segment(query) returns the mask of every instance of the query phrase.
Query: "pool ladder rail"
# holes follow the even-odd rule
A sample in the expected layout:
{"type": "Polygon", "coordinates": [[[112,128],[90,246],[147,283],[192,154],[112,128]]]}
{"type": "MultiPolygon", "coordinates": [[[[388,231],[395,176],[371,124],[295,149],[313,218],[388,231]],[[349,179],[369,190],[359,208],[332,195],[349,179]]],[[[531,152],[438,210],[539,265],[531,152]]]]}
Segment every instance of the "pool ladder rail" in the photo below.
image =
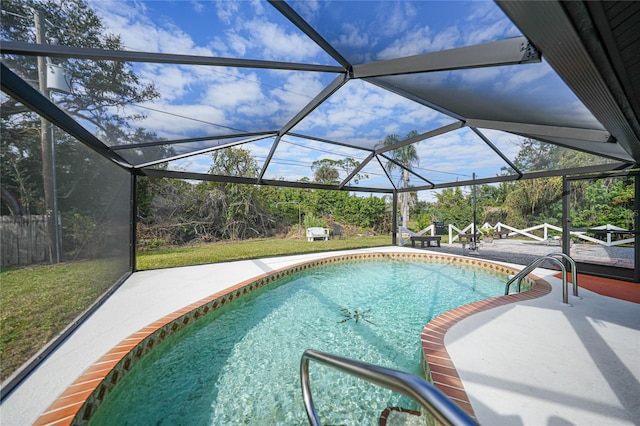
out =
{"type": "Polygon", "coordinates": [[[564,263],[558,258],[563,258],[570,264],[571,268],[572,278],[573,296],[579,298],[578,293],[577,271],[575,261],[569,256],[563,253],[555,252],[537,258],[507,281],[505,288],[505,295],[509,294],[510,287],[513,282],[517,282],[517,292],[521,292],[521,283],[522,279],[542,263],[546,261],[551,261],[559,265],[562,273],[563,291],[563,303],[571,306],[568,302],[568,290],[567,271],[564,263]]]}
{"type": "Polygon", "coordinates": [[[427,381],[417,376],[404,372],[362,362],[314,350],[308,349],[302,354],[300,369],[302,390],[305,408],[311,426],[320,426],[321,424],[314,405],[310,387],[309,364],[311,360],[315,361],[374,384],[391,390],[409,397],[421,404],[441,425],[477,426],[477,422],[440,391],[427,381]]]}

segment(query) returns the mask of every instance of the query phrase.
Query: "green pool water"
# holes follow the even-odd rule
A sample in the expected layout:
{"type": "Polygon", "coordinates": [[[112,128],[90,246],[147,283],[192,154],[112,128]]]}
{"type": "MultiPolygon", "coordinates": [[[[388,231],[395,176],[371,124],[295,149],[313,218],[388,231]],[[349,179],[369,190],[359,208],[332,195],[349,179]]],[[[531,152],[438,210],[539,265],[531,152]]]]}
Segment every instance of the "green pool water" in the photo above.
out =
{"type": "MultiPolygon", "coordinates": [[[[160,344],[125,376],[108,396],[90,422],[95,425],[307,425],[300,387],[299,364],[303,351],[310,348],[420,375],[421,346],[419,333],[430,319],[454,307],[502,294],[506,278],[478,270],[464,269],[451,265],[377,260],[334,264],[291,275],[268,288],[241,299],[193,324],[160,344]]],[[[411,400],[312,362],[310,369],[312,393],[323,424],[344,424],[348,425],[377,424],[379,414],[388,406],[416,407],[411,400]]]]}

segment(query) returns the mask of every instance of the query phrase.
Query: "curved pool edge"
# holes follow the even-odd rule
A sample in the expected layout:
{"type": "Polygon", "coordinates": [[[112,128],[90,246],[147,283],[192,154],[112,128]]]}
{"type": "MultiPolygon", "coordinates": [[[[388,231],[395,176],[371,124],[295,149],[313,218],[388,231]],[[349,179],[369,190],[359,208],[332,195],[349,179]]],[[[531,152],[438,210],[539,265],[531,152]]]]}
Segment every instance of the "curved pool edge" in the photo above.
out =
{"type": "MultiPolygon", "coordinates": [[[[157,345],[192,322],[236,299],[240,298],[293,273],[328,264],[345,261],[389,258],[410,260],[415,259],[455,262],[463,266],[474,267],[481,267],[501,273],[512,274],[516,272],[517,268],[482,260],[432,252],[372,252],[366,253],[343,254],[304,261],[255,276],[188,305],[157,320],[125,338],[83,372],[40,416],[34,424],[40,425],[49,424],[63,425],[70,424],[87,424],[101,403],[116,385],[133,367],[141,359],[157,345]]],[[[518,297],[530,294],[532,290],[524,293],[498,297],[456,308],[433,319],[422,332],[423,359],[428,359],[427,344],[431,350],[437,347],[437,341],[430,337],[425,341],[425,332],[429,325],[451,313],[466,307],[502,299],[509,299],[494,306],[499,306],[534,297],[518,297]]],[[[428,362],[422,362],[426,377],[431,380],[434,375],[439,379],[436,365],[428,362]]],[[[488,305],[476,312],[494,307],[488,305]]],[[[442,381],[436,380],[436,386],[442,386],[442,381]]],[[[460,403],[459,395],[453,399],[460,403]]],[[[449,327],[462,318],[450,323],[449,327]]],[[[445,380],[444,385],[450,387],[445,380]]],[[[446,352],[443,343],[441,347],[446,352]]],[[[436,327],[433,331],[441,330],[436,327]]],[[[464,397],[468,403],[465,392],[464,397]]]]}
{"type": "Polygon", "coordinates": [[[551,285],[545,280],[533,274],[529,274],[527,278],[533,283],[533,287],[525,292],[491,298],[457,307],[434,318],[425,326],[421,334],[422,354],[422,365],[425,376],[437,388],[454,401],[468,414],[477,420],[476,416],[461,379],[444,343],[446,333],[457,323],[478,313],[503,306],[542,297],[550,293],[552,289],[551,285]]]}

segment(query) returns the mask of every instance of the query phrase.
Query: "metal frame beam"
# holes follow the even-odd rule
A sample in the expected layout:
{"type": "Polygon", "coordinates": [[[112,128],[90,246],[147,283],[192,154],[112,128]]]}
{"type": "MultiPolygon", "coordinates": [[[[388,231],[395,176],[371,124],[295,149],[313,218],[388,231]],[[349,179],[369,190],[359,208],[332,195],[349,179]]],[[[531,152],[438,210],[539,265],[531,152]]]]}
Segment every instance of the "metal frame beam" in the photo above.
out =
{"type": "MultiPolygon", "coordinates": [[[[407,168],[397,161],[391,158],[384,154],[379,154],[379,156],[381,156],[387,160],[390,161],[395,164],[402,169],[407,171],[411,174],[415,176],[433,186],[436,186],[429,179],[425,178],[413,170],[409,168],[407,168]]],[[[386,174],[386,170],[383,165],[383,169],[385,169],[386,174]]]]}
{"type": "Polygon", "coordinates": [[[417,135],[414,137],[400,141],[397,143],[390,145],[381,147],[375,150],[375,154],[382,154],[402,147],[408,145],[422,141],[428,139],[462,128],[465,124],[461,122],[457,122],[417,135]]]}
{"type": "Polygon", "coordinates": [[[195,151],[187,153],[181,154],[166,158],[156,160],[134,166],[134,169],[139,169],[155,165],[173,161],[186,158],[193,156],[215,151],[222,149],[244,144],[252,142],[270,137],[271,136],[265,136],[263,135],[228,144],[215,146],[216,147],[210,147],[195,151]]]}
{"type": "Polygon", "coordinates": [[[433,187],[414,187],[402,190],[398,192],[416,191],[435,189],[441,189],[454,187],[496,183],[520,180],[544,178],[568,175],[577,175],[585,173],[607,172],[619,170],[630,167],[635,163],[617,163],[615,164],[607,164],[592,166],[578,167],[566,169],[525,173],[521,176],[517,175],[508,175],[472,180],[459,181],[441,184],[437,184],[433,187]]]}
{"type": "Polygon", "coordinates": [[[160,140],[148,142],[129,144],[111,145],[110,149],[114,151],[159,146],[180,144],[196,142],[203,142],[216,140],[231,139],[240,137],[263,136],[268,137],[277,135],[277,131],[273,131],[269,132],[252,132],[229,135],[207,136],[182,139],[169,140],[164,141],[160,140]]]}
{"type": "Polygon", "coordinates": [[[317,137],[308,135],[301,134],[293,132],[289,132],[287,135],[316,141],[329,144],[362,151],[371,152],[375,152],[375,149],[371,148],[362,147],[342,142],[339,142],[317,137]]]}
{"type": "Polygon", "coordinates": [[[396,190],[397,192],[397,188],[392,178],[382,163],[380,159],[380,156],[376,156],[376,159],[381,168],[385,174],[387,178],[391,184],[395,192],[396,190]]]}
{"type": "Polygon", "coordinates": [[[545,137],[558,137],[562,138],[580,140],[589,142],[604,143],[610,142],[611,136],[609,132],[602,130],[553,126],[523,123],[507,122],[467,118],[466,125],[470,127],[493,129],[513,133],[545,137]]]}
{"type": "Polygon", "coordinates": [[[394,75],[442,71],[519,64],[525,63],[540,62],[541,56],[534,46],[523,36],[477,45],[457,48],[394,59],[386,60],[353,66],[353,78],[365,78],[394,75]]]}
{"type": "Polygon", "coordinates": [[[280,130],[276,139],[273,144],[257,180],[261,182],[282,137],[316,108],[325,100],[329,97],[345,84],[348,80],[347,75],[341,75],[336,78],[317,95],[280,130]]]}
{"type": "MultiPolygon", "coordinates": [[[[215,175],[211,174],[186,172],[144,168],[146,169],[135,169],[134,172],[140,175],[151,177],[167,178],[189,180],[233,183],[242,184],[272,186],[286,187],[308,189],[335,190],[339,190],[338,185],[333,185],[303,182],[298,182],[275,180],[263,180],[257,183],[255,178],[215,175]]],[[[387,194],[393,193],[393,189],[388,189],[352,186],[344,186],[342,190],[354,192],[378,193],[387,194]]]]}
{"type": "Polygon", "coordinates": [[[0,73],[2,77],[0,80],[0,86],[3,91],[29,108],[43,117],[48,121],[80,141],[101,155],[117,164],[124,169],[129,169],[133,166],[116,153],[110,150],[105,144],[77,122],[70,116],[51,101],[45,96],[12,71],[4,64],[0,64],[0,73]]]}
{"type": "Polygon", "coordinates": [[[344,187],[349,181],[367,165],[375,155],[372,151],[362,162],[361,160],[360,164],[338,185],[340,189],[344,187]]]}
{"type": "Polygon", "coordinates": [[[519,175],[522,176],[523,174],[521,170],[500,150],[481,132],[475,127],[470,127],[471,130],[477,135],[498,155],[519,175]]]}
{"type": "Polygon", "coordinates": [[[292,8],[285,2],[281,0],[269,0],[269,3],[282,14],[319,46],[345,68],[349,72],[351,72],[352,67],[350,63],[308,23],[292,8]]]}
{"type": "Polygon", "coordinates": [[[345,75],[341,75],[337,77],[329,84],[317,95],[300,111],[286,124],[282,128],[278,133],[282,136],[287,133],[309,114],[344,85],[350,79],[345,75]]]}
{"type": "Polygon", "coordinates": [[[162,64],[195,65],[246,68],[263,69],[271,69],[314,72],[345,73],[345,68],[336,66],[271,61],[191,55],[161,53],[74,47],[55,45],[38,44],[10,41],[3,41],[0,47],[0,53],[30,56],[43,56],[59,58],[68,58],[125,62],[157,63],[162,64]]]}
{"type": "Polygon", "coordinates": [[[545,142],[561,147],[567,148],[576,151],[583,152],[616,161],[625,162],[632,162],[633,160],[631,156],[619,145],[615,143],[606,143],[586,142],[579,140],[564,139],[560,140],[549,137],[528,134],[514,133],[519,136],[526,138],[533,138],[540,141],[545,142]]]}
{"type": "Polygon", "coordinates": [[[465,121],[466,117],[463,116],[447,109],[431,102],[414,94],[394,86],[388,82],[376,78],[364,79],[364,80],[376,86],[403,97],[431,109],[460,121],[465,121]]]}
{"type": "Polygon", "coordinates": [[[256,182],[252,182],[255,184],[256,183],[261,183],[268,167],[269,166],[276,149],[281,139],[281,135],[278,135],[274,141],[269,152],[260,172],[256,182]]]}
{"type": "Polygon", "coordinates": [[[593,27],[588,11],[580,11],[585,8],[584,2],[561,2],[556,0],[542,1],[522,1],[496,0],[497,4],[518,28],[540,49],[544,52],[545,59],[595,117],[615,138],[620,145],[636,162],[640,162],[640,128],[637,117],[625,113],[628,109],[628,102],[623,96],[616,98],[612,92],[619,92],[620,84],[611,68],[605,49],[592,37],[593,27]],[[571,17],[568,11],[573,11],[571,17]]]}

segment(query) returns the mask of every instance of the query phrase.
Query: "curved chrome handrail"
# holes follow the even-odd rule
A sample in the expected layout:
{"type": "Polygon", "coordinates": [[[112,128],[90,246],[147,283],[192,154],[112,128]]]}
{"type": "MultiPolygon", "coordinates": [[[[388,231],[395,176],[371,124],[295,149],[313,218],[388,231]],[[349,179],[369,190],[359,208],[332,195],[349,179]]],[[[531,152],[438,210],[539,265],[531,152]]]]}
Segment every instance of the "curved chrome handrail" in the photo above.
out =
{"type": "Polygon", "coordinates": [[[361,362],[326,353],[308,349],[302,355],[300,368],[303,399],[309,422],[313,426],[321,426],[320,421],[314,406],[310,388],[309,367],[309,361],[313,360],[361,379],[400,393],[413,399],[418,402],[426,409],[443,425],[478,425],[475,421],[445,395],[426,380],[408,373],[361,362]]]}
{"type": "Polygon", "coordinates": [[[568,293],[567,278],[566,269],[564,265],[558,258],[551,256],[542,256],[537,258],[527,266],[516,274],[510,279],[507,281],[505,289],[505,295],[508,295],[510,286],[514,281],[518,281],[518,293],[521,288],[521,280],[538,266],[538,265],[546,260],[555,261],[560,267],[562,272],[563,288],[563,303],[568,304],[568,293]]]}
{"type": "Polygon", "coordinates": [[[554,252],[547,255],[548,256],[559,256],[567,260],[571,267],[572,278],[573,296],[578,297],[578,288],[577,271],[575,261],[569,256],[564,253],[560,252],[554,252]]]}

